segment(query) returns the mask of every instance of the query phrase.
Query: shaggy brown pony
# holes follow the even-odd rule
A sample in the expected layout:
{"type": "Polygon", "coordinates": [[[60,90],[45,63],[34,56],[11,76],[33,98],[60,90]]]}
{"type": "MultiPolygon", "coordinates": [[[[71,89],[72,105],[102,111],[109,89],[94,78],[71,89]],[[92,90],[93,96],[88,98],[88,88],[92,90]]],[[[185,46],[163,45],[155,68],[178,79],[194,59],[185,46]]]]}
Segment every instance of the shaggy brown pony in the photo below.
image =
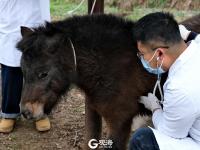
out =
{"type": "MultiPolygon", "coordinates": [[[[134,22],[110,15],[93,15],[91,16],[77,16],[61,21],[53,22],[32,30],[27,28],[22,28],[23,39],[19,42],[17,46],[22,52],[21,66],[23,71],[25,81],[22,100],[21,104],[23,113],[25,117],[30,118],[40,119],[44,114],[49,113],[58,100],[60,96],[68,90],[71,83],[74,83],[85,92],[86,98],[85,104],[86,114],[86,143],[91,139],[100,139],[102,124],[102,117],[105,121],[108,129],[108,138],[114,142],[112,146],[112,150],[125,150],[130,132],[132,118],[138,114],[149,112],[138,102],[140,96],[152,91],[157,77],[146,72],[136,54],[137,52],[136,43],[133,37],[134,22]]],[[[196,31],[199,31],[200,26],[195,26],[196,31]]]]}

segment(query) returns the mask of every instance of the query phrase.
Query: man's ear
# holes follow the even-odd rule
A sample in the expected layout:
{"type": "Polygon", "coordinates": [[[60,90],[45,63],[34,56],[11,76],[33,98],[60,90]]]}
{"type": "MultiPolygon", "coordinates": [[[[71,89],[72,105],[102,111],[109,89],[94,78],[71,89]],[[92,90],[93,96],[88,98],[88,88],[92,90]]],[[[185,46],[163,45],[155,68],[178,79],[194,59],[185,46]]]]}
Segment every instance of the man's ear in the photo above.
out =
{"type": "Polygon", "coordinates": [[[161,59],[163,59],[163,54],[165,54],[166,50],[163,48],[158,48],[157,51],[158,51],[158,55],[159,59],[163,60],[161,59]]]}
{"type": "Polygon", "coordinates": [[[27,35],[32,34],[34,31],[31,29],[27,27],[23,26],[21,26],[21,34],[23,37],[27,35]]]}

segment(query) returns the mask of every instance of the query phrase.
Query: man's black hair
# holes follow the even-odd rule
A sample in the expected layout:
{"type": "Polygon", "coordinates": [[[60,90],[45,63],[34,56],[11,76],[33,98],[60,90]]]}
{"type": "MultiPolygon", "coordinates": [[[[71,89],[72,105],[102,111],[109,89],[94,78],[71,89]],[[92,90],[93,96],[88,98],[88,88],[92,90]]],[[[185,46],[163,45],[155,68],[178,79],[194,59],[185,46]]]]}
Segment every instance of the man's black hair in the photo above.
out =
{"type": "Polygon", "coordinates": [[[153,42],[153,43],[160,42],[168,46],[172,44],[178,43],[182,40],[179,29],[178,24],[174,18],[172,14],[168,13],[160,12],[155,12],[157,13],[152,13],[147,15],[142,18],[136,23],[136,27],[134,29],[134,34],[135,38],[137,41],[141,41],[144,44],[149,44],[153,42]]]}

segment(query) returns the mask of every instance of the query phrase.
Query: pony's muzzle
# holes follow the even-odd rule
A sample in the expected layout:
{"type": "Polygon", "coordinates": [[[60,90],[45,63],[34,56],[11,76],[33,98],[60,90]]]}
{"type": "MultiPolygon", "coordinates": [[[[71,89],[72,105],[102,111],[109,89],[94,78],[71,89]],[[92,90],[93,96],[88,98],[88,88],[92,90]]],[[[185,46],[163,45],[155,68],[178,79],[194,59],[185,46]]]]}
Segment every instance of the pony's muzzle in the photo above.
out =
{"type": "Polygon", "coordinates": [[[44,117],[44,104],[37,102],[32,103],[30,102],[26,102],[28,103],[23,104],[25,105],[21,104],[21,112],[23,116],[27,119],[31,119],[38,120],[44,117]]]}

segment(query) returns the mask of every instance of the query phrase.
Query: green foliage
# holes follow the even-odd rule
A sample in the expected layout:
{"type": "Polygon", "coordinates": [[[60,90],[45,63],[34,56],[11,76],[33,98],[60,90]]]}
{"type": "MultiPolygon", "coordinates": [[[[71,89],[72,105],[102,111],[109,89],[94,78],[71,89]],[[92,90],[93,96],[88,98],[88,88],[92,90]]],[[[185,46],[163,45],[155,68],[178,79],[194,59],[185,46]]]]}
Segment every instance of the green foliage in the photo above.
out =
{"type": "Polygon", "coordinates": [[[171,13],[175,16],[176,20],[181,21],[192,16],[196,15],[200,13],[200,11],[180,11],[175,9],[171,9],[165,8],[167,9],[157,8],[142,8],[136,7],[138,8],[135,8],[131,14],[126,17],[133,20],[137,20],[142,17],[146,15],[147,14],[160,11],[166,12],[170,12],[171,13]]]}
{"type": "Polygon", "coordinates": [[[168,0],[149,0],[148,2],[148,6],[151,8],[157,7],[156,8],[160,7],[164,7],[166,5],[167,1],[168,0]]]}
{"type": "MultiPolygon", "coordinates": [[[[173,13],[177,20],[181,21],[182,20],[189,17],[200,13],[200,10],[195,10],[197,11],[191,10],[186,10],[188,11],[172,9],[164,7],[169,0],[148,0],[148,6],[150,6],[146,8],[146,7],[140,5],[134,7],[132,11],[127,11],[118,7],[116,2],[119,2],[119,0],[105,0],[105,13],[110,13],[118,15],[127,14],[126,17],[133,20],[136,20],[149,13],[150,13],[158,11],[164,11],[173,13]]],[[[82,0],[50,0],[51,4],[51,12],[52,20],[56,20],[65,18],[70,16],[68,13],[68,11],[72,10],[78,6],[81,1],[82,0]]],[[[85,0],[85,1],[81,7],[75,12],[75,14],[80,15],[87,14],[87,1],[89,0],[85,0]]],[[[137,0],[133,0],[131,1],[135,1],[137,0]]]]}
{"type": "MultiPolygon", "coordinates": [[[[70,16],[70,14],[68,14],[68,11],[70,11],[77,7],[79,4],[81,0],[50,0],[50,8],[52,19],[55,20],[62,19],[70,16]]],[[[75,12],[80,15],[81,14],[86,14],[87,12],[87,7],[85,3],[75,12]]],[[[84,0],[86,1],[88,0],[84,0]]]]}

